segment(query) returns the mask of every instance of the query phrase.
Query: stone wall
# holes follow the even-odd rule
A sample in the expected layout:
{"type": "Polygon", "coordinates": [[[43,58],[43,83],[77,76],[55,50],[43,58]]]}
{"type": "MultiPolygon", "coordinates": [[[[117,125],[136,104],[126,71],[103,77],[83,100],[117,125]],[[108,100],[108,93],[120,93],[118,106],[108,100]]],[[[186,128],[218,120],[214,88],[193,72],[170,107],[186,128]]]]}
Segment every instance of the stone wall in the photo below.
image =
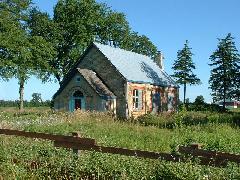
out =
{"type": "MultiPolygon", "coordinates": [[[[158,113],[164,111],[174,111],[177,109],[178,99],[178,88],[168,87],[161,87],[148,84],[140,84],[127,82],[127,81],[121,74],[101,52],[95,47],[90,48],[78,65],[78,68],[84,69],[88,69],[93,70],[96,74],[103,82],[107,86],[109,90],[113,92],[117,98],[112,102],[106,102],[106,104],[111,104],[118,117],[122,117],[124,118],[133,116],[135,117],[143,114],[152,113],[158,113]],[[142,105],[141,109],[133,109],[133,98],[132,93],[134,89],[139,89],[142,93],[142,105]],[[159,94],[159,101],[157,105],[153,103],[153,94],[159,94]],[[172,103],[168,104],[170,100],[172,103]]],[[[84,79],[82,81],[83,84],[79,85],[73,80],[77,77],[74,77],[68,84],[64,89],[55,99],[55,108],[68,111],[69,98],[74,91],[74,90],[78,89],[83,92],[86,97],[86,110],[101,110],[101,106],[102,100],[100,96],[94,91],[84,79]]],[[[156,100],[154,98],[154,103],[156,100]]]]}
{"type": "Polygon", "coordinates": [[[116,103],[116,112],[119,118],[120,117],[126,117],[126,100],[125,96],[126,82],[125,78],[120,74],[117,70],[97,48],[91,48],[90,50],[82,60],[77,67],[82,68],[89,69],[93,70],[108,88],[111,91],[117,96],[116,103]]]}
{"type": "Polygon", "coordinates": [[[92,88],[87,82],[80,74],[81,73],[77,73],[68,83],[59,95],[57,95],[54,101],[54,107],[56,110],[69,111],[69,104],[70,98],[72,95],[76,90],[80,90],[83,94],[85,99],[85,110],[91,110],[104,111],[102,104],[103,104],[103,100],[92,88]],[[80,81],[76,81],[77,78],[80,78],[80,81]]]}

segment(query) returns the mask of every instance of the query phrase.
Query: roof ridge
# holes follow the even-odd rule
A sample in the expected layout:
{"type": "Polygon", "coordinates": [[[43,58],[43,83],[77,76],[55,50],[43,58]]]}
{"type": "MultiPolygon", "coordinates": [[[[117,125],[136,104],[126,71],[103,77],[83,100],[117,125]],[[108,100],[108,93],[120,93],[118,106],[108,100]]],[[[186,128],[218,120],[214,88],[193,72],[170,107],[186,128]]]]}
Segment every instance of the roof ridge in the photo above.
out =
{"type": "Polygon", "coordinates": [[[178,87],[177,83],[167,74],[165,70],[161,69],[157,64],[151,57],[131,51],[117,47],[113,47],[109,45],[105,45],[97,42],[93,42],[94,46],[106,57],[117,70],[127,81],[138,82],[144,82],[152,84],[157,84],[161,86],[173,86],[178,87]]]}
{"type": "Polygon", "coordinates": [[[135,52],[131,50],[127,50],[119,47],[114,47],[110,45],[102,44],[98,42],[93,42],[93,44],[95,44],[98,48],[97,44],[101,46],[106,46],[113,49],[125,51],[129,53],[132,53],[138,55],[143,56],[150,59],[151,60],[155,63],[152,58],[146,55],[135,52]]]}

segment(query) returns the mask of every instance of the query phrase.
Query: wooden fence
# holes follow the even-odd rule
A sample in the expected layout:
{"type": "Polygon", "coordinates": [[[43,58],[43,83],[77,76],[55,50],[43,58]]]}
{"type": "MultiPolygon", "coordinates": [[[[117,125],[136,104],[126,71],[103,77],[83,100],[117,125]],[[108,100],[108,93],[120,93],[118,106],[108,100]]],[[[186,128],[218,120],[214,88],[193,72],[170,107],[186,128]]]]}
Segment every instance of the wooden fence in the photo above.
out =
{"type": "Polygon", "coordinates": [[[21,136],[31,138],[36,138],[53,141],[55,147],[60,147],[73,149],[73,153],[79,153],[79,150],[83,150],[94,151],[104,153],[118,154],[122,155],[138,157],[144,158],[157,159],[176,162],[183,162],[190,157],[193,158],[197,158],[199,163],[203,165],[208,165],[212,166],[225,167],[229,161],[230,162],[240,163],[240,155],[237,155],[228,153],[212,151],[207,150],[203,150],[199,144],[193,144],[187,147],[183,146],[179,146],[178,154],[173,154],[156,152],[137,150],[128,149],[124,148],[113,147],[109,147],[97,145],[95,139],[87,138],[80,137],[79,133],[72,133],[72,136],[55,135],[42,133],[31,132],[27,132],[15,130],[5,129],[0,129],[0,134],[8,135],[21,136]]]}

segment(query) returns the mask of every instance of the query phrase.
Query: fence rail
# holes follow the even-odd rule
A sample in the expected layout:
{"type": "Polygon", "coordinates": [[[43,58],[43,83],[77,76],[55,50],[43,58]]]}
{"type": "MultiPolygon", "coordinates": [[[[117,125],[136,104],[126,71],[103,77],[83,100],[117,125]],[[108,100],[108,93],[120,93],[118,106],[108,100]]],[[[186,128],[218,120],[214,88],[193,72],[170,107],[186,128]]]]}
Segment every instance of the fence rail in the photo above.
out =
{"type": "Polygon", "coordinates": [[[172,154],[166,153],[137,150],[123,148],[115,147],[109,147],[97,145],[95,139],[87,138],[80,137],[80,134],[75,132],[71,136],[57,135],[41,133],[20,131],[18,130],[0,129],[0,134],[9,135],[20,136],[30,138],[36,138],[53,141],[55,147],[60,147],[73,149],[73,152],[79,153],[79,150],[83,150],[94,151],[104,153],[116,154],[130,156],[145,158],[166,160],[167,161],[179,162],[183,162],[187,159],[185,158],[190,156],[194,158],[198,158],[200,164],[214,166],[225,167],[229,161],[231,162],[240,163],[240,155],[231,154],[229,153],[212,151],[201,149],[201,146],[198,144],[193,144],[189,146],[179,146],[178,150],[179,154],[172,154]]]}

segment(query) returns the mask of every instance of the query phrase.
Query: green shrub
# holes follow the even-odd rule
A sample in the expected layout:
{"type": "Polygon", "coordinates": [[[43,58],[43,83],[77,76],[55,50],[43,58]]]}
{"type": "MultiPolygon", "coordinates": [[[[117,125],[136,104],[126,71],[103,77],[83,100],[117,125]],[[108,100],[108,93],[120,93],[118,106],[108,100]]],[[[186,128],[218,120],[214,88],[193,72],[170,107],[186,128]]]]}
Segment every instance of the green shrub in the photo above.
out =
{"type": "Polygon", "coordinates": [[[148,114],[140,116],[134,121],[137,122],[138,122],[143,125],[148,126],[154,126],[162,128],[167,128],[171,129],[175,126],[175,122],[173,118],[173,114],[166,113],[162,113],[158,115],[150,114],[148,114]]]}

